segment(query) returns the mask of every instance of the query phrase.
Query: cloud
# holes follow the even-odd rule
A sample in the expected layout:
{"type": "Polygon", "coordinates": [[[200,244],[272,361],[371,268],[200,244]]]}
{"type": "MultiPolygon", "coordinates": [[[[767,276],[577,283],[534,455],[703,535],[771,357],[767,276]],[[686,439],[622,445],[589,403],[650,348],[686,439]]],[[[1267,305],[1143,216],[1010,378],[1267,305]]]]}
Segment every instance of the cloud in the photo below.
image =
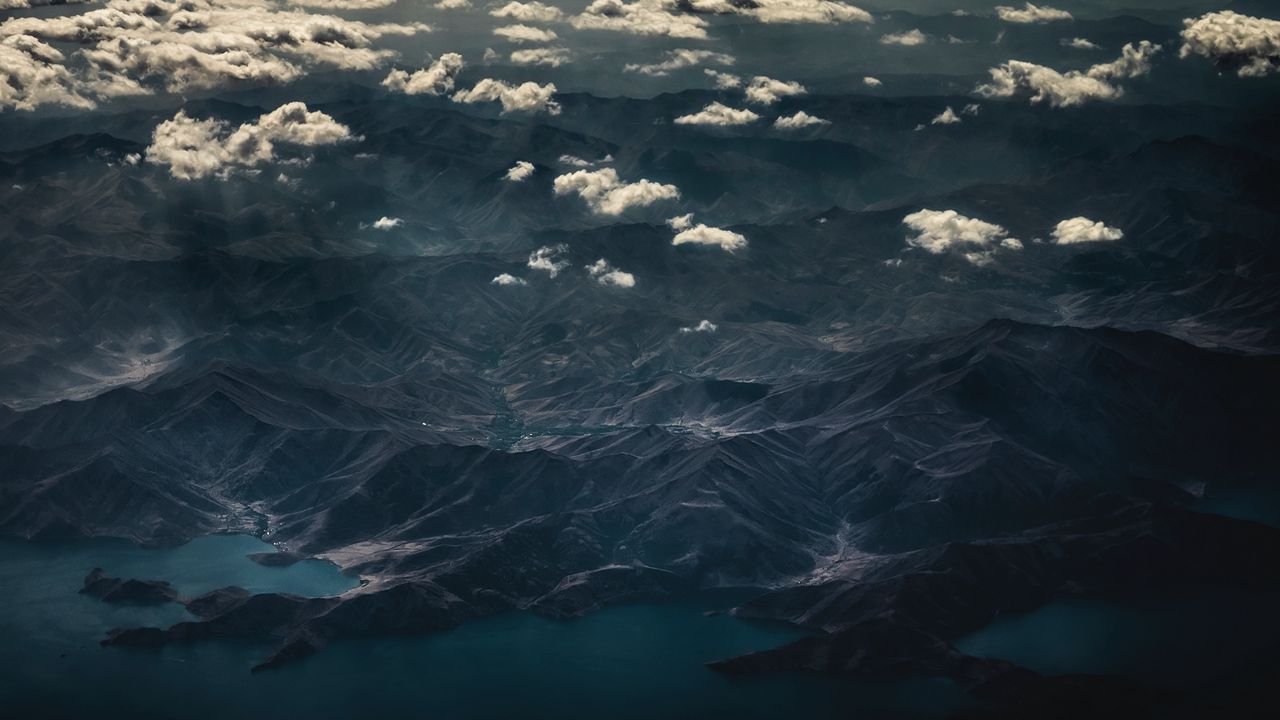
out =
{"type": "Polygon", "coordinates": [[[527,161],[517,161],[515,165],[508,170],[505,175],[506,180],[512,182],[521,182],[525,180],[535,172],[535,168],[533,164],[527,161]]]}
{"type": "Polygon", "coordinates": [[[634,275],[620,270],[610,265],[605,259],[602,258],[585,267],[589,275],[601,285],[625,288],[633,288],[636,283],[634,275]]]}
{"type": "Polygon", "coordinates": [[[830,125],[831,121],[810,115],[804,111],[799,111],[793,115],[788,117],[780,117],[776,119],[773,125],[774,129],[787,130],[800,129],[809,127],[830,125]]]}
{"type": "Polygon", "coordinates": [[[1008,231],[1002,226],[962,215],[953,210],[937,211],[929,209],[924,209],[904,217],[902,222],[917,233],[913,236],[908,236],[907,245],[923,249],[932,254],[941,254],[953,249],[962,251],[963,257],[971,263],[980,266],[991,263],[994,253],[994,247],[1001,246],[1011,249],[1021,249],[1021,242],[1009,243],[1008,231]],[[977,249],[964,249],[966,246],[977,246],[977,249]]]}
{"type": "Polygon", "coordinates": [[[108,0],[103,7],[78,14],[12,18],[0,25],[0,46],[6,47],[0,73],[0,107],[28,109],[47,103],[89,108],[108,98],[211,90],[237,83],[265,84],[292,82],[315,68],[368,71],[379,67],[396,53],[375,47],[375,42],[387,36],[412,35],[431,30],[422,23],[368,23],[246,0],[108,0]],[[66,44],[55,54],[30,42],[66,44]]]}
{"type": "Polygon", "coordinates": [[[521,43],[526,42],[550,42],[555,40],[559,37],[554,31],[521,24],[493,28],[492,33],[504,38],[511,42],[521,43]]]}
{"type": "Polygon", "coordinates": [[[1181,37],[1183,41],[1179,54],[1183,58],[1195,55],[1205,57],[1221,67],[1235,70],[1239,77],[1261,77],[1280,70],[1280,20],[1251,17],[1230,11],[1203,14],[1200,18],[1185,19],[1181,37]]]}
{"type": "Polygon", "coordinates": [[[666,224],[674,230],[680,231],[691,227],[693,215],[691,212],[683,215],[670,218],[666,220],[666,224]]]}
{"type": "Polygon", "coordinates": [[[400,218],[395,218],[384,216],[372,223],[371,227],[378,230],[387,231],[399,227],[403,225],[403,220],[400,218]]]}
{"type": "Polygon", "coordinates": [[[864,84],[869,87],[879,87],[883,85],[882,81],[874,77],[870,76],[866,76],[862,79],[864,84]]]}
{"type": "Polygon", "coordinates": [[[544,271],[548,273],[550,277],[554,278],[570,264],[558,258],[568,251],[568,245],[560,244],[555,246],[544,246],[533,251],[529,256],[527,262],[527,267],[533,270],[544,271]]]}
{"type": "Polygon", "coordinates": [[[1123,95],[1123,89],[1111,83],[1112,80],[1138,77],[1149,72],[1151,59],[1162,47],[1143,40],[1136,45],[1129,43],[1124,46],[1121,56],[1114,61],[1095,65],[1083,72],[1077,71],[1059,72],[1050,68],[1023,61],[1012,60],[989,70],[992,82],[977,86],[975,92],[986,97],[1012,97],[1018,95],[1028,95],[1032,103],[1048,102],[1052,107],[1072,107],[1091,100],[1113,100],[1123,95]]]}
{"type": "Polygon", "coordinates": [[[699,112],[675,118],[673,122],[678,125],[716,126],[720,127],[737,126],[752,123],[759,119],[759,115],[749,109],[735,109],[714,101],[699,112]]]}
{"type": "Polygon", "coordinates": [[[734,7],[738,12],[752,16],[762,23],[811,24],[831,24],[851,22],[873,23],[873,18],[869,13],[859,8],[845,3],[826,0],[755,0],[751,3],[742,3],[734,7]]]}
{"type": "Polygon", "coordinates": [[[927,41],[927,36],[917,29],[914,29],[900,33],[894,33],[882,35],[878,42],[887,45],[916,46],[923,44],[927,41]]]}
{"type": "Polygon", "coordinates": [[[930,125],[937,125],[941,124],[945,125],[952,124],[956,124],[961,122],[960,116],[956,114],[951,106],[947,106],[942,113],[936,116],[930,121],[930,125]]]}
{"type": "Polygon", "coordinates": [[[534,1],[526,3],[522,2],[509,2],[504,6],[490,10],[489,14],[494,17],[505,18],[523,22],[542,22],[546,23],[558,21],[563,19],[564,13],[558,8],[534,1]]]}
{"type": "Polygon", "coordinates": [[[656,183],[645,179],[630,183],[621,182],[614,168],[604,168],[597,170],[581,170],[558,176],[553,183],[555,195],[576,194],[586,202],[593,212],[603,215],[616,216],[632,208],[648,206],[658,201],[679,199],[680,191],[673,185],[656,183]]]}
{"type": "Polygon", "coordinates": [[[469,104],[498,101],[501,105],[503,114],[519,111],[533,113],[544,112],[550,115],[559,115],[561,108],[553,99],[557,87],[551,83],[542,85],[532,82],[526,82],[516,86],[501,80],[486,78],[476,83],[471,89],[459,91],[451,97],[454,102],[469,104]]]}
{"type": "Polygon", "coordinates": [[[1058,222],[1051,234],[1056,244],[1062,245],[1092,242],[1099,242],[1116,241],[1122,239],[1124,234],[1120,229],[1108,226],[1101,222],[1091,220],[1084,217],[1077,217],[1058,222]]]}
{"type": "Polygon", "coordinates": [[[1045,6],[1037,6],[1027,2],[1022,9],[1009,6],[997,6],[995,9],[1000,20],[1011,23],[1022,24],[1043,23],[1057,21],[1073,20],[1072,15],[1068,12],[1045,6]]]}
{"type": "Polygon", "coordinates": [[[1068,48],[1086,50],[1095,50],[1100,49],[1100,46],[1085,38],[1076,37],[1071,39],[1063,38],[1060,42],[1061,45],[1068,48]]]}
{"type": "Polygon", "coordinates": [[[746,247],[747,239],[741,234],[720,228],[710,227],[704,224],[700,224],[683,230],[673,237],[672,244],[676,246],[690,244],[694,245],[715,246],[731,253],[746,247]]]}
{"type": "Polygon", "coordinates": [[[213,175],[224,177],[237,170],[247,170],[261,164],[276,161],[276,144],[310,147],[330,145],[353,139],[349,129],[325,113],[308,110],[304,103],[294,102],[283,105],[253,122],[245,123],[232,130],[228,124],[215,119],[193,119],[180,110],[172,119],[160,123],[153,131],[152,140],[145,153],[148,162],[169,166],[171,176],[183,180],[191,180],[213,175]]]}
{"type": "Polygon", "coordinates": [[[575,29],[616,31],[640,35],[652,35],[688,39],[707,39],[706,22],[697,16],[676,11],[674,1],[669,5],[661,0],[639,0],[629,3],[618,0],[594,0],[580,14],[573,17],[570,22],[575,29]]]}
{"type": "Polygon", "coordinates": [[[683,334],[696,333],[713,333],[718,330],[718,326],[709,320],[703,319],[694,326],[680,327],[679,332],[683,334]]]}
{"type": "Polygon", "coordinates": [[[624,66],[624,71],[633,72],[651,76],[667,76],[671,71],[691,67],[705,63],[714,63],[722,65],[731,65],[735,64],[735,58],[728,54],[698,49],[676,49],[665,52],[665,59],[660,62],[652,64],[642,64],[630,63],[624,66]]]}
{"type": "Polygon", "coordinates": [[[490,282],[494,285],[505,286],[527,286],[528,282],[525,280],[512,275],[508,273],[501,273],[493,278],[490,282]]]}
{"type": "Polygon", "coordinates": [[[807,93],[807,89],[798,82],[778,80],[764,76],[755,76],[745,88],[745,96],[748,102],[767,105],[775,103],[782,97],[803,95],[807,93]]]}
{"type": "Polygon", "coordinates": [[[562,47],[548,47],[517,50],[512,52],[509,58],[512,63],[518,65],[537,65],[557,67],[568,61],[571,57],[571,51],[562,47]]]}
{"type": "Polygon", "coordinates": [[[704,69],[704,74],[713,79],[715,84],[718,89],[731,89],[741,87],[742,81],[738,76],[709,69],[704,69]]]}
{"type": "Polygon", "coordinates": [[[381,83],[384,87],[410,95],[423,94],[437,96],[454,90],[456,78],[465,65],[463,57],[456,53],[447,53],[442,55],[427,68],[411,73],[401,70],[392,70],[381,83]]]}
{"type": "Polygon", "coordinates": [[[447,10],[458,9],[463,9],[471,7],[471,3],[470,0],[440,0],[432,6],[437,9],[447,10]]]}
{"type": "Polygon", "coordinates": [[[43,7],[58,4],[72,5],[89,3],[95,0],[0,0],[0,10],[28,9],[38,7],[43,7]]]}
{"type": "Polygon", "coordinates": [[[399,0],[287,0],[289,5],[319,9],[334,10],[353,10],[376,9],[390,6],[399,0]]]}

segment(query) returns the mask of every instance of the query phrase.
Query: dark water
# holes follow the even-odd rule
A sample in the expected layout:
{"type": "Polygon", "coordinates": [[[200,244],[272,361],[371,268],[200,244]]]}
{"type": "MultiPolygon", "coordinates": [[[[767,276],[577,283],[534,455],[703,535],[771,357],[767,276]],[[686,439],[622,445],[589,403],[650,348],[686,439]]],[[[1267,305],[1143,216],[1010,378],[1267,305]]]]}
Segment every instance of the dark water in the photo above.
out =
{"type": "Polygon", "coordinates": [[[488,718],[801,718],[937,716],[964,700],[961,691],[948,683],[927,679],[854,684],[815,677],[726,678],[705,668],[706,661],[779,645],[802,635],[794,628],[702,614],[741,601],[742,594],[712,594],[682,601],[616,607],[565,623],[518,612],[467,624],[453,631],[426,636],[340,643],[298,664],[252,676],[247,670],[270,650],[254,644],[218,642],[151,650],[99,647],[97,642],[112,626],[167,625],[187,618],[180,605],[151,608],[113,606],[76,593],[89,569],[102,565],[113,576],[170,580],[186,595],[235,583],[256,591],[284,591],[312,595],[339,593],[355,584],[327,563],[307,562],[284,568],[262,567],[244,558],[247,553],[271,549],[252,537],[206,537],[177,549],[145,550],[110,541],[46,544],[0,543],[0,715],[19,717],[171,717],[194,718],[271,717],[488,718]]]}
{"type": "Polygon", "coordinates": [[[1107,600],[1066,600],[1052,603],[1032,612],[1003,618],[956,643],[959,649],[975,656],[1003,658],[1045,674],[1080,672],[1122,675],[1150,683],[1208,692],[1254,672],[1259,666],[1274,667],[1280,642],[1280,594],[1217,589],[1185,588],[1163,592],[1126,595],[1107,600]]]}

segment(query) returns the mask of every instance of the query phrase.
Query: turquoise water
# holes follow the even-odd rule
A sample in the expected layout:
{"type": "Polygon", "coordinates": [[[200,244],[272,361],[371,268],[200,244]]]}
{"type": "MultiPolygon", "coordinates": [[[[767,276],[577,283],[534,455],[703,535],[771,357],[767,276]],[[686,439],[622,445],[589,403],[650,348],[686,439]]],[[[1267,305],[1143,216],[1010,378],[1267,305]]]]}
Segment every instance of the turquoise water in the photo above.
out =
{"type": "Polygon", "coordinates": [[[876,683],[852,683],[811,676],[728,678],[706,669],[704,662],[782,644],[803,634],[785,625],[755,623],[703,612],[730,606],[744,598],[743,593],[715,593],[681,601],[620,606],[565,623],[516,612],[470,623],[452,631],[425,636],[341,642],[297,664],[258,674],[248,672],[271,648],[250,643],[214,642],[154,650],[100,647],[97,642],[110,627],[168,624],[189,618],[180,606],[117,607],[78,594],[84,574],[97,565],[113,576],[169,580],[185,595],[236,583],[255,591],[283,591],[313,595],[337,593],[355,585],[329,564],[311,561],[284,568],[263,567],[244,558],[247,553],[271,549],[254,538],[225,536],[201,539],[176,549],[146,550],[110,540],[59,544],[0,543],[0,704],[11,717],[230,718],[234,717],[525,718],[788,718],[885,717],[931,717],[963,702],[961,690],[943,681],[922,679],[876,683]]]}
{"type": "Polygon", "coordinates": [[[955,643],[961,651],[977,656],[1006,659],[1045,674],[1080,672],[1122,675],[1156,684],[1208,687],[1231,679],[1256,664],[1274,664],[1273,650],[1280,641],[1280,617],[1275,613],[1280,598],[1277,594],[1215,589],[1180,589],[1157,593],[1132,594],[1107,600],[1063,600],[1031,612],[1003,618],[955,643]]]}

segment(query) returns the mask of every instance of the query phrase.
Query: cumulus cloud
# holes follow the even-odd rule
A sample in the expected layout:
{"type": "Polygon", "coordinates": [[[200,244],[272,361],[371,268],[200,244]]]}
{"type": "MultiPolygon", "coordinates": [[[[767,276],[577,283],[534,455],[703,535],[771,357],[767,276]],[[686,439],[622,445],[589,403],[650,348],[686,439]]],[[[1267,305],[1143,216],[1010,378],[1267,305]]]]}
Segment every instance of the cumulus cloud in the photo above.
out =
{"type": "Polygon", "coordinates": [[[445,53],[426,68],[411,73],[401,70],[392,70],[381,84],[389,89],[411,95],[441,95],[454,90],[457,75],[465,65],[462,55],[455,53],[445,53]]]}
{"type": "Polygon", "coordinates": [[[807,93],[807,89],[798,82],[778,80],[764,76],[755,76],[745,88],[745,96],[748,102],[767,105],[777,102],[781,97],[802,95],[807,93]]]}
{"type": "Polygon", "coordinates": [[[1011,23],[1023,24],[1042,23],[1057,21],[1073,20],[1072,15],[1068,12],[1045,6],[1037,6],[1028,2],[1021,8],[1006,6],[996,6],[996,12],[1000,20],[1011,23]]]}
{"type": "Polygon", "coordinates": [[[440,0],[433,5],[434,8],[444,10],[471,8],[471,4],[470,0],[440,0]]]}
{"type": "Polygon", "coordinates": [[[604,168],[597,170],[581,170],[558,176],[553,183],[556,196],[576,194],[586,202],[593,212],[601,215],[616,216],[632,208],[649,206],[658,201],[679,199],[680,191],[673,185],[657,183],[644,179],[630,183],[622,182],[614,168],[604,168]]]}
{"type": "Polygon", "coordinates": [[[108,0],[102,8],[74,15],[12,18],[0,25],[0,54],[0,106],[28,109],[47,103],[89,108],[106,99],[169,92],[207,91],[235,83],[267,84],[294,81],[315,68],[370,70],[381,66],[395,52],[375,47],[376,41],[387,36],[416,34],[431,29],[422,23],[368,23],[248,0],[108,0]],[[66,44],[54,53],[50,43],[66,44]]]}
{"type": "Polygon", "coordinates": [[[566,261],[559,258],[568,251],[568,246],[563,244],[552,246],[544,246],[533,251],[528,257],[527,265],[530,269],[547,272],[553,279],[570,264],[566,261]]]}
{"type": "Polygon", "coordinates": [[[540,85],[534,82],[526,82],[519,85],[513,85],[504,81],[490,78],[485,78],[476,83],[471,89],[459,91],[451,97],[454,102],[469,104],[497,101],[501,104],[503,114],[520,111],[533,113],[544,112],[550,115],[560,114],[561,107],[552,99],[556,91],[556,86],[551,83],[540,85]]]}
{"type": "Polygon", "coordinates": [[[741,87],[742,83],[741,79],[736,75],[720,72],[709,68],[704,70],[704,73],[713,80],[718,89],[732,89],[741,87]]]}
{"type": "Polygon", "coordinates": [[[571,19],[571,25],[577,29],[606,30],[641,35],[652,35],[688,39],[707,39],[706,21],[696,16],[676,10],[674,1],[669,4],[660,0],[639,0],[629,3],[618,0],[593,0],[582,12],[571,19]]]}
{"type": "Polygon", "coordinates": [[[490,282],[495,285],[504,286],[524,286],[529,285],[527,281],[507,273],[501,273],[493,278],[490,282]]]}
{"type": "Polygon", "coordinates": [[[831,24],[851,22],[872,23],[873,19],[869,13],[857,7],[845,3],[826,0],[754,0],[754,3],[742,3],[734,5],[736,12],[753,16],[762,23],[814,24],[831,24]]]}
{"type": "Polygon", "coordinates": [[[512,63],[518,65],[537,65],[557,67],[568,61],[571,57],[571,51],[562,47],[548,47],[517,50],[512,52],[509,57],[512,63]]]}
{"type": "Polygon", "coordinates": [[[961,117],[955,112],[951,106],[947,106],[942,113],[936,116],[930,121],[930,125],[944,125],[961,123],[961,117]]]}
{"type": "Polygon", "coordinates": [[[733,56],[728,54],[698,49],[677,49],[665,52],[665,59],[657,63],[649,64],[642,64],[630,63],[624,66],[625,71],[638,73],[651,76],[666,76],[672,71],[695,66],[706,63],[713,63],[723,65],[732,65],[736,62],[733,56]]]}
{"type": "Polygon", "coordinates": [[[1205,57],[1221,67],[1235,70],[1239,77],[1261,77],[1280,70],[1280,20],[1252,17],[1229,11],[1221,11],[1194,18],[1185,19],[1181,37],[1183,41],[1179,55],[1184,58],[1194,55],[1205,57]]]}
{"type": "Polygon", "coordinates": [[[1051,234],[1056,244],[1062,245],[1083,243],[1116,241],[1123,238],[1123,233],[1119,228],[1110,227],[1099,221],[1094,221],[1084,217],[1077,217],[1058,222],[1051,234]]]}
{"type": "Polygon", "coordinates": [[[492,33],[504,38],[511,42],[521,43],[526,42],[550,42],[555,40],[559,37],[554,31],[521,24],[493,28],[492,33]]]}
{"type": "Polygon", "coordinates": [[[1091,100],[1113,100],[1123,95],[1124,90],[1110,81],[1138,77],[1150,71],[1151,59],[1162,47],[1142,40],[1139,44],[1128,43],[1123,47],[1121,56],[1114,61],[1095,65],[1083,72],[1077,71],[1059,72],[1050,68],[1023,61],[1012,60],[989,70],[992,81],[976,87],[975,92],[986,97],[1012,97],[1018,95],[1028,95],[1032,103],[1048,102],[1052,107],[1067,107],[1079,105],[1091,100]]]}
{"type": "Polygon", "coordinates": [[[535,168],[533,164],[527,161],[517,161],[515,165],[508,170],[505,175],[506,180],[512,182],[521,182],[525,180],[535,172],[535,168]]]}
{"type": "Polygon", "coordinates": [[[403,225],[403,220],[397,217],[395,218],[384,216],[370,224],[373,229],[385,231],[399,227],[403,225]]]}
{"type": "Polygon", "coordinates": [[[683,334],[696,333],[713,333],[718,330],[718,326],[708,320],[704,319],[693,326],[680,327],[679,332],[683,334]]]}
{"type": "Polygon", "coordinates": [[[870,76],[866,76],[862,79],[864,84],[869,87],[879,87],[883,85],[882,81],[877,78],[870,76]]]}
{"type": "Polygon", "coordinates": [[[953,249],[960,251],[965,259],[973,264],[981,266],[991,263],[994,255],[994,247],[1002,246],[1011,249],[1021,249],[1021,242],[1009,243],[1008,231],[1002,226],[962,215],[953,210],[937,211],[929,209],[924,209],[904,217],[902,222],[916,233],[907,239],[907,245],[923,249],[932,254],[941,254],[953,249]]]}
{"type": "Polygon", "coordinates": [[[926,35],[916,28],[902,33],[893,33],[882,35],[879,40],[880,44],[907,46],[917,46],[923,44],[927,41],[926,35]]]}
{"type": "Polygon", "coordinates": [[[689,244],[693,245],[714,246],[731,253],[747,246],[747,239],[741,234],[720,228],[710,227],[704,224],[699,224],[693,227],[689,227],[679,232],[673,237],[672,244],[676,246],[689,244]]]}
{"type": "Polygon", "coordinates": [[[601,285],[625,288],[632,288],[637,283],[633,274],[615,268],[602,258],[585,267],[589,275],[601,285]]]}
{"type": "Polygon", "coordinates": [[[781,117],[777,118],[772,126],[776,129],[785,130],[791,130],[819,126],[831,125],[831,121],[808,114],[804,111],[799,111],[793,115],[781,117]]]}
{"type": "Polygon", "coordinates": [[[558,21],[564,18],[564,14],[559,8],[536,2],[509,2],[501,7],[490,10],[489,14],[494,17],[505,18],[522,22],[542,22],[546,23],[558,21]]]}
{"type": "Polygon", "coordinates": [[[213,175],[224,177],[237,170],[249,170],[259,165],[277,160],[276,149],[277,144],[301,147],[326,146],[353,139],[350,130],[323,112],[311,111],[302,102],[292,102],[232,130],[228,124],[215,119],[193,119],[180,110],[172,119],[160,123],[153,132],[152,140],[145,153],[148,162],[168,166],[173,177],[183,180],[191,180],[213,175]]]}
{"type": "Polygon", "coordinates": [[[1062,46],[1074,49],[1089,50],[1097,50],[1101,47],[1086,38],[1075,37],[1070,39],[1064,38],[1059,42],[1062,46]]]}
{"type": "Polygon", "coordinates": [[[691,227],[693,215],[691,212],[683,215],[670,218],[666,220],[666,224],[674,230],[680,231],[691,227]]]}
{"type": "Polygon", "coordinates": [[[714,126],[723,127],[744,125],[757,121],[761,116],[748,109],[734,109],[717,102],[713,102],[700,111],[692,114],[676,117],[673,122],[678,125],[714,126]]]}

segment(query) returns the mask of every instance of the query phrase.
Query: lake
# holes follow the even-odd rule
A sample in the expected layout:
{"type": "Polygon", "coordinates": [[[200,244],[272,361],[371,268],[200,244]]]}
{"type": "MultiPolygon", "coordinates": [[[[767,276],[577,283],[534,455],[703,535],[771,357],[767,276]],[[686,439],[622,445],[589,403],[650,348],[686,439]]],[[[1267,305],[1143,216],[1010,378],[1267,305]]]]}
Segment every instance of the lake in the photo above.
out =
{"type": "Polygon", "coordinates": [[[113,626],[165,625],[191,618],[180,605],[138,607],[110,605],[78,593],[85,574],[98,565],[113,577],[168,580],[187,596],[235,583],[256,592],[281,591],[313,596],[337,594],[358,584],[327,563],[309,560],[287,567],[263,567],[245,556],[274,548],[251,536],[212,536],[172,549],[142,549],[121,541],[91,540],[63,543],[0,542],[0,680],[0,704],[14,717],[218,718],[271,715],[276,717],[493,718],[833,718],[857,714],[934,717],[965,701],[963,691],[947,681],[927,679],[853,683],[812,676],[726,677],[706,669],[705,662],[780,645],[805,634],[782,624],[757,623],[704,612],[728,608],[751,594],[726,590],[677,601],[617,606],[568,622],[515,612],[465,624],[452,631],[416,637],[380,638],[338,643],[300,663],[253,675],[248,669],[270,652],[269,646],[221,641],[153,650],[99,647],[98,641],[113,626]]]}

